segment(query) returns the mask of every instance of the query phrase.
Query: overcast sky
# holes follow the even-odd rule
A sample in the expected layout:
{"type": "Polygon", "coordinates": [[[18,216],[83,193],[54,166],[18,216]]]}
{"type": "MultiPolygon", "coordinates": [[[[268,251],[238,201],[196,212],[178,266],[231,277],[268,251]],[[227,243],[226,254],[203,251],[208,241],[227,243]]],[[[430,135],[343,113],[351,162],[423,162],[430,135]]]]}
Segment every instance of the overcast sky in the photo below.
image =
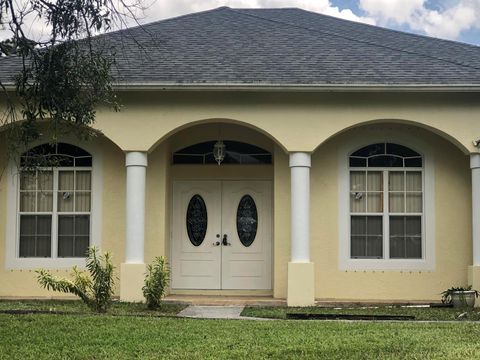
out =
{"type": "Polygon", "coordinates": [[[436,37],[466,42],[480,45],[480,0],[155,0],[146,0],[154,3],[145,12],[145,19],[141,22],[148,22],[161,19],[223,6],[264,8],[269,7],[297,7],[342,18],[436,37]]]}

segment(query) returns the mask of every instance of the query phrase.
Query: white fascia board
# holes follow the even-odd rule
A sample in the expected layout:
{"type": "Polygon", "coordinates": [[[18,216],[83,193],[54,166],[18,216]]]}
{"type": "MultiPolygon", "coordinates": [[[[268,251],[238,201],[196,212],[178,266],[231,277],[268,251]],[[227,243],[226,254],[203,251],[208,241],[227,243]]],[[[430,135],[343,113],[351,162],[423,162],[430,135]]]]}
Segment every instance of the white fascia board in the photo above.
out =
{"type": "Polygon", "coordinates": [[[326,85],[310,84],[232,84],[222,83],[200,84],[150,83],[114,83],[114,88],[119,91],[134,91],[157,90],[173,91],[177,90],[182,91],[203,91],[207,90],[212,91],[276,91],[280,92],[284,91],[313,92],[480,92],[480,85],[465,84],[445,85],[418,84],[406,85],[390,84],[384,85],[358,84],[353,85],[341,84],[332,84],[326,85]]]}
{"type": "MultiPolygon", "coordinates": [[[[384,84],[380,85],[374,84],[291,84],[245,84],[211,83],[206,84],[196,83],[186,83],[182,84],[176,83],[136,82],[122,83],[118,82],[113,84],[113,88],[118,91],[219,91],[255,91],[298,92],[480,92],[480,85],[474,84],[400,84],[384,84]]],[[[6,91],[14,91],[15,87],[12,83],[4,84],[6,91]]]]}

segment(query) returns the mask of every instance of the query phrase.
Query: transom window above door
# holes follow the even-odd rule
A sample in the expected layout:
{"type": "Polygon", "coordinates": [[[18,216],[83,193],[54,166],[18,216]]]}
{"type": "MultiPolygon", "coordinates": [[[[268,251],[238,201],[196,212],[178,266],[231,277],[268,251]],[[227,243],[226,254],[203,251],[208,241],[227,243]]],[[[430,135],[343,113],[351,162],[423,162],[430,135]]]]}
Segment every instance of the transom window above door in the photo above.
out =
{"type": "Polygon", "coordinates": [[[85,257],[90,241],[92,189],[92,156],[81,148],[68,144],[60,143],[56,146],[40,145],[24,153],[21,159],[20,178],[18,189],[18,258],[66,258],[85,257]]]}
{"type": "MultiPolygon", "coordinates": [[[[254,145],[236,141],[226,140],[222,142],[225,146],[225,157],[222,161],[222,164],[272,164],[272,154],[268,151],[254,145]]],[[[217,141],[207,141],[190,146],[174,152],[172,160],[173,164],[217,164],[217,161],[214,156],[213,149],[217,141]]]]}
{"type": "Polygon", "coordinates": [[[424,193],[423,156],[408,147],[392,143],[376,143],[364,147],[352,153],[349,158],[350,173],[349,177],[350,219],[350,259],[422,259],[424,255],[424,204],[424,193]]]}

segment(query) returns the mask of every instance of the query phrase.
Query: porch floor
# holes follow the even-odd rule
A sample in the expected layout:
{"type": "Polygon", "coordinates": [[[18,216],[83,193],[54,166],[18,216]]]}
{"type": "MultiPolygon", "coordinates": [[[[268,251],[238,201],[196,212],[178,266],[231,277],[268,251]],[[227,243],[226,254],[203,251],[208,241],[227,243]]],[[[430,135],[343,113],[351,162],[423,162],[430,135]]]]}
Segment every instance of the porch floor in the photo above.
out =
{"type": "MultiPolygon", "coordinates": [[[[171,294],[164,298],[164,302],[187,304],[185,305],[208,306],[287,306],[286,299],[273,298],[272,296],[256,296],[208,295],[195,295],[171,294]]],[[[354,301],[350,299],[315,299],[315,306],[331,307],[344,306],[368,306],[391,305],[425,305],[433,303],[440,303],[440,301],[432,300],[381,300],[368,300],[354,301]]]]}
{"type": "Polygon", "coordinates": [[[286,306],[286,299],[277,299],[270,296],[242,296],[200,295],[169,295],[164,298],[165,303],[166,302],[188,304],[188,305],[209,306],[245,306],[249,305],[268,306],[286,306]]]}

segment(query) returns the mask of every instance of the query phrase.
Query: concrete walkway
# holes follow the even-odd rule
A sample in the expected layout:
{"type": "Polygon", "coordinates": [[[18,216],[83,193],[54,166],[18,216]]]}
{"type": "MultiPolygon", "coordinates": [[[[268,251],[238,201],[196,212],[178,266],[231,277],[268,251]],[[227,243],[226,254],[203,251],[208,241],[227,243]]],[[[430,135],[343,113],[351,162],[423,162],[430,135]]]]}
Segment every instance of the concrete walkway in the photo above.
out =
{"type": "Polygon", "coordinates": [[[246,320],[273,320],[271,319],[244,317],[240,316],[245,306],[206,306],[190,305],[179,313],[178,312],[178,317],[192,318],[207,319],[223,319],[246,320]]]}

